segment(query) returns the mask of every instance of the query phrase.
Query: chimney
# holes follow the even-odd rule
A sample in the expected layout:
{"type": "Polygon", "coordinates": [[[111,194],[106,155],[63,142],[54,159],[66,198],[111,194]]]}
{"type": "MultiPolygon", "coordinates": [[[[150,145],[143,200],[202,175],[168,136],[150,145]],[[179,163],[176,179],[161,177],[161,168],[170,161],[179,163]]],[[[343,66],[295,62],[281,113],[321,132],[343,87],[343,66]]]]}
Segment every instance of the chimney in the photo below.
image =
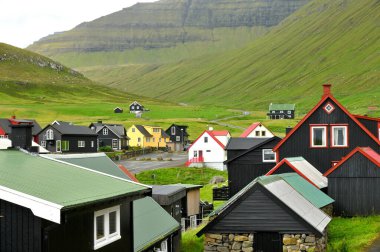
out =
{"type": "Polygon", "coordinates": [[[15,122],[10,125],[11,129],[11,132],[9,137],[12,142],[12,146],[13,148],[18,147],[23,149],[30,150],[32,145],[33,135],[32,137],[32,132],[33,122],[29,121],[25,121],[21,122],[15,122]]]}
{"type": "Polygon", "coordinates": [[[331,93],[331,86],[333,85],[329,84],[323,84],[323,96],[330,95],[331,93]]]}

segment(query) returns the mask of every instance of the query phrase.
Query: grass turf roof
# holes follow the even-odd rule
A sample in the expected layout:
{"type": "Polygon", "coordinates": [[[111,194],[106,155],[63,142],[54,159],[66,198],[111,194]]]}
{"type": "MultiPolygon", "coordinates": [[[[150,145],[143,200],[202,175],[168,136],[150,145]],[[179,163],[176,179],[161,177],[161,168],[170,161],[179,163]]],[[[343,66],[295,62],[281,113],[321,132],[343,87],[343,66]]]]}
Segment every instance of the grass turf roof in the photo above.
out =
{"type": "Polygon", "coordinates": [[[147,197],[140,199],[133,202],[134,238],[134,252],[142,251],[148,248],[163,239],[170,234],[174,232],[180,228],[179,223],[169,214],[156,202],[150,197],[147,197]]]}
{"type": "Polygon", "coordinates": [[[100,201],[108,198],[112,198],[130,194],[134,194],[147,189],[147,187],[94,172],[67,164],[24,153],[20,151],[12,150],[0,151],[0,186],[8,188],[63,206],[64,210],[75,206],[88,204],[92,202],[100,201]]]}

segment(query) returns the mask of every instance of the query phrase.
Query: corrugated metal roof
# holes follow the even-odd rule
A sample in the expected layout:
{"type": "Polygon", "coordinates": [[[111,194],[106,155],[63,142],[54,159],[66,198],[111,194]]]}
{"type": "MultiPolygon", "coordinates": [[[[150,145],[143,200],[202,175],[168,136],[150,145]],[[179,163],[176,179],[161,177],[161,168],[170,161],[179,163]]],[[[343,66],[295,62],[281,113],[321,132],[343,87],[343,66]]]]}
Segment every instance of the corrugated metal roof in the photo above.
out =
{"type": "Polygon", "coordinates": [[[228,144],[227,144],[225,149],[228,150],[245,150],[253,148],[268,140],[269,138],[241,138],[243,137],[236,138],[232,137],[234,138],[230,138],[228,144]]]}
{"type": "Polygon", "coordinates": [[[178,222],[169,214],[157,203],[153,199],[149,197],[144,198],[140,199],[133,202],[133,216],[134,238],[134,251],[136,252],[143,251],[158,242],[172,233],[179,229],[180,226],[178,222]]]}
{"type": "Polygon", "coordinates": [[[239,136],[242,137],[247,137],[255,128],[261,124],[260,122],[256,122],[252,124],[239,136]]]}
{"type": "Polygon", "coordinates": [[[177,184],[173,184],[171,185],[186,187],[184,188],[189,189],[202,188],[203,186],[203,185],[187,184],[183,184],[179,183],[177,184]]]}
{"type": "Polygon", "coordinates": [[[85,167],[96,171],[103,172],[110,175],[129,180],[131,180],[106,154],[102,153],[90,153],[88,154],[68,154],[64,155],[60,154],[49,154],[45,156],[49,156],[48,157],[64,161],[73,164],[85,167]]]}
{"type": "Polygon", "coordinates": [[[269,106],[269,110],[295,110],[295,104],[270,104],[269,106]]]}
{"type": "Polygon", "coordinates": [[[60,121],[55,121],[50,125],[59,131],[61,133],[65,135],[94,135],[96,136],[97,134],[89,128],[84,126],[82,126],[74,125],[68,122],[60,121]]]}
{"type": "Polygon", "coordinates": [[[182,186],[176,185],[155,185],[153,186],[152,187],[152,197],[161,205],[168,205],[186,196],[186,188],[182,186]]]}
{"type": "Polygon", "coordinates": [[[38,156],[34,156],[18,151],[10,150],[0,151],[0,186],[8,188],[40,199],[63,206],[63,209],[86,204],[97,201],[120,196],[137,193],[148,189],[148,187],[95,172],[88,169],[79,168],[61,161],[56,161],[38,156]]]}
{"type": "Polygon", "coordinates": [[[295,172],[300,173],[299,175],[303,176],[312,183],[319,188],[326,188],[328,185],[328,180],[322,173],[306,160],[302,157],[289,157],[285,158],[277,164],[274,168],[270,170],[267,174],[270,175],[275,171],[279,169],[279,172],[281,172],[281,166],[285,163],[292,168],[295,172]]]}
{"type": "Polygon", "coordinates": [[[294,176],[300,176],[296,174],[292,174],[288,175],[280,175],[262,176],[257,178],[246,186],[218,209],[211,213],[210,217],[221,214],[223,212],[234,203],[257,183],[261,184],[263,186],[309,224],[322,233],[327,224],[330,222],[331,218],[318,208],[322,204],[316,197],[321,197],[324,193],[319,190],[315,191],[312,193],[301,193],[302,190],[308,190],[312,191],[311,187],[316,188],[309,183],[303,183],[299,180],[295,181],[291,179],[287,180],[283,178],[294,176]]]}
{"type": "MultiPolygon", "coordinates": [[[[11,123],[10,123],[9,119],[4,118],[0,118],[0,128],[2,128],[5,132],[6,134],[10,134],[11,132],[11,126],[10,128],[11,123]]],[[[28,122],[29,121],[33,122],[32,133],[32,135],[37,135],[41,130],[41,128],[37,121],[33,119],[20,119],[22,120],[16,119],[18,121],[24,121],[28,122]]]]}

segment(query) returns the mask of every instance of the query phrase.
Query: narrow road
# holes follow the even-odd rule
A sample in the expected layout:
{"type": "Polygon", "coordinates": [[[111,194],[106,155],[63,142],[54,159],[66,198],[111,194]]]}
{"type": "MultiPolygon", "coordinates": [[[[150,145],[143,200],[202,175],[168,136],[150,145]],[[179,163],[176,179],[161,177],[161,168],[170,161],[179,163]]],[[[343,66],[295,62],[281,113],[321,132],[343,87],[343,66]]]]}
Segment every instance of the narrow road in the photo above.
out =
{"type": "Polygon", "coordinates": [[[371,246],[367,251],[368,252],[379,252],[380,250],[380,236],[378,239],[374,241],[374,242],[371,246]]]}
{"type": "Polygon", "coordinates": [[[242,130],[246,129],[243,127],[230,124],[221,122],[222,121],[231,119],[236,118],[238,118],[243,117],[248,115],[242,114],[241,115],[231,116],[217,119],[213,120],[212,120],[209,122],[215,123],[222,126],[227,127],[239,129],[244,129],[242,130]]]}

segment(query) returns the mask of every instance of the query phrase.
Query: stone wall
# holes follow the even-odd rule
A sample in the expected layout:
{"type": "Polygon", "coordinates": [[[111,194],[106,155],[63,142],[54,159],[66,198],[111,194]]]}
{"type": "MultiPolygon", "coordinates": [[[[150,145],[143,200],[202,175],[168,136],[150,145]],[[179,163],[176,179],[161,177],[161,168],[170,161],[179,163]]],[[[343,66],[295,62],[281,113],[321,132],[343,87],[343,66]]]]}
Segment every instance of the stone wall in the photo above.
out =
{"type": "Polygon", "coordinates": [[[325,252],[326,250],[327,242],[325,236],[318,238],[315,235],[311,234],[284,234],[283,237],[283,252],[325,252]]]}
{"type": "Polygon", "coordinates": [[[223,252],[253,252],[253,248],[254,234],[205,234],[204,249],[205,252],[216,252],[214,251],[223,252]]]}
{"type": "MultiPolygon", "coordinates": [[[[253,252],[254,235],[253,233],[247,234],[216,234],[206,233],[204,241],[204,252],[253,252]]],[[[326,252],[326,247],[327,241],[325,235],[319,238],[312,234],[284,234],[282,239],[283,243],[283,252],[326,252]]]]}

